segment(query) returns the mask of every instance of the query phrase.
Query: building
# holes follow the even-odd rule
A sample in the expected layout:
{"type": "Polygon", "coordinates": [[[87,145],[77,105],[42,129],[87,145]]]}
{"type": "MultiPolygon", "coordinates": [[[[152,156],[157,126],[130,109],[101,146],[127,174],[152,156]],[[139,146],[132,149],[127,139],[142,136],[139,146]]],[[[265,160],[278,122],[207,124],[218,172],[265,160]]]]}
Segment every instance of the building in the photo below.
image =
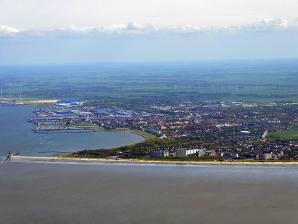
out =
{"type": "Polygon", "coordinates": [[[76,100],[59,100],[61,101],[57,101],[56,105],[59,106],[71,107],[74,106],[81,106],[84,104],[80,101],[76,100]]]}
{"type": "Polygon", "coordinates": [[[176,152],[176,157],[186,157],[186,149],[180,148],[181,149],[177,149],[176,152]]]}
{"type": "Polygon", "coordinates": [[[169,151],[167,150],[156,150],[158,151],[153,151],[150,153],[150,157],[155,158],[169,157],[169,151]]]}
{"type": "Polygon", "coordinates": [[[263,156],[262,154],[261,159],[266,160],[272,160],[273,158],[273,157],[272,153],[263,153],[263,156]]]}
{"type": "Polygon", "coordinates": [[[209,157],[215,157],[216,155],[216,151],[214,150],[207,150],[206,152],[205,150],[205,155],[209,157]]]}
{"type": "Polygon", "coordinates": [[[200,114],[196,113],[198,114],[193,114],[190,118],[190,123],[194,125],[196,125],[200,123],[201,122],[201,118],[200,114]]]}
{"type": "Polygon", "coordinates": [[[180,148],[176,150],[176,157],[186,157],[190,155],[194,155],[198,153],[199,152],[200,152],[202,156],[202,151],[200,151],[204,149],[190,149],[180,148]]]}
{"type": "Polygon", "coordinates": [[[206,151],[205,153],[206,149],[199,149],[196,154],[198,158],[199,157],[200,159],[200,157],[204,157],[206,153],[206,151]]]}

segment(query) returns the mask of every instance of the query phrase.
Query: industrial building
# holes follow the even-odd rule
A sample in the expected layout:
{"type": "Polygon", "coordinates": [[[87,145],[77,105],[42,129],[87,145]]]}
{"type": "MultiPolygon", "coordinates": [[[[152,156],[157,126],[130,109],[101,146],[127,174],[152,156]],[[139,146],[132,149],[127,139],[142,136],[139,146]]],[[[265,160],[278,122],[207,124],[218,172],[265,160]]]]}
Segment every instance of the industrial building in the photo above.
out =
{"type": "Polygon", "coordinates": [[[74,106],[81,106],[84,104],[80,101],[76,100],[61,100],[57,102],[56,105],[59,106],[71,107],[74,106]]]}

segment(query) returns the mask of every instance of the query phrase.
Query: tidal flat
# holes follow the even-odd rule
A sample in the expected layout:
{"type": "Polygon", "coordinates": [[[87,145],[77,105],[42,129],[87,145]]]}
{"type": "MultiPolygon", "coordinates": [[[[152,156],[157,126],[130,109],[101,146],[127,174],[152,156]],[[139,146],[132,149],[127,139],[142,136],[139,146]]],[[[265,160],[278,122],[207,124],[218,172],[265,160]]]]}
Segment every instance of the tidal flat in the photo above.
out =
{"type": "Polygon", "coordinates": [[[85,163],[67,164],[62,162],[58,163],[35,163],[9,162],[0,164],[0,211],[1,223],[15,224],[22,223],[64,224],[89,223],[240,223],[257,223],[298,223],[298,198],[297,194],[298,178],[298,166],[220,166],[204,165],[195,167],[178,165],[174,166],[147,164],[99,164],[85,163]]]}

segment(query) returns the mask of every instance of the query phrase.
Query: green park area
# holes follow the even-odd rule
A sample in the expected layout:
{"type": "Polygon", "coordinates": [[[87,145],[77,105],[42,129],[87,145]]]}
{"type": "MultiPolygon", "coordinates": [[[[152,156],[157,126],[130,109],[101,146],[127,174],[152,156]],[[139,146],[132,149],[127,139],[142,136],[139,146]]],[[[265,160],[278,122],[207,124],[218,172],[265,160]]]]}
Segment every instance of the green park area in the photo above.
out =
{"type": "Polygon", "coordinates": [[[273,140],[288,141],[294,140],[298,140],[298,130],[293,130],[295,131],[281,131],[269,133],[269,139],[273,140]]]}

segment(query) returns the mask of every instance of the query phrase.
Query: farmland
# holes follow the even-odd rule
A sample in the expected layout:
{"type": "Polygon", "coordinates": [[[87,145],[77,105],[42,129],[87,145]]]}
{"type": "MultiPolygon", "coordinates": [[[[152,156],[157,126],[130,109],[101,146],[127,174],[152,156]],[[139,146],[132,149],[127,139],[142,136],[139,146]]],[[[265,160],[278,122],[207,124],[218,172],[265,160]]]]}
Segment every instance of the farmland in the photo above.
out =
{"type": "Polygon", "coordinates": [[[154,103],[158,104],[175,103],[211,101],[238,101],[269,102],[284,101],[298,102],[298,63],[294,60],[282,61],[261,61],[253,62],[249,61],[184,63],[118,64],[72,65],[1,66],[0,71],[0,84],[3,89],[3,96],[12,96],[17,97],[21,94],[23,98],[44,99],[64,99],[75,98],[103,104],[139,104],[154,103]]]}

